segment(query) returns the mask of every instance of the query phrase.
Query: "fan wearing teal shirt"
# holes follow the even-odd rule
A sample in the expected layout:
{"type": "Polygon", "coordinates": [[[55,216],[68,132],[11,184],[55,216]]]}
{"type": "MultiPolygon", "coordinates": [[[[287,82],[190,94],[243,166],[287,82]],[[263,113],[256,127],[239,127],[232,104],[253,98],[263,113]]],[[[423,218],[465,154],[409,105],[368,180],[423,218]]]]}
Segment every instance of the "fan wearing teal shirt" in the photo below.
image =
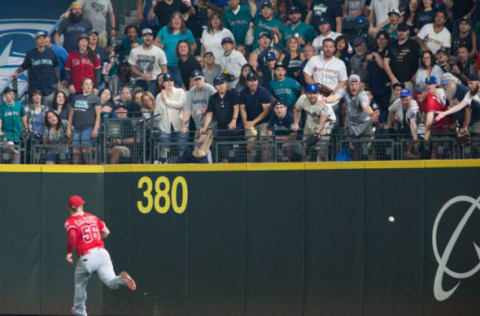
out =
{"type": "MultiPolygon", "coordinates": [[[[258,42],[259,34],[264,33],[262,32],[273,33],[271,32],[277,33],[280,38],[283,33],[284,26],[281,21],[274,17],[274,11],[271,2],[267,0],[262,3],[261,8],[260,15],[257,15],[254,21],[254,39],[252,45],[252,49],[256,49],[258,46],[258,42]]],[[[255,6],[251,5],[251,10],[255,6]]]]}
{"type": "Polygon", "coordinates": [[[286,77],[287,71],[286,66],[281,63],[276,63],[274,70],[275,79],[270,81],[270,91],[276,99],[283,99],[286,105],[291,112],[295,103],[302,89],[301,85],[295,80],[289,77],[286,77]]]}
{"type": "Polygon", "coordinates": [[[196,45],[194,37],[191,31],[187,29],[180,13],[175,11],[172,15],[168,25],[160,29],[155,40],[155,44],[163,49],[166,55],[168,72],[172,75],[177,86],[181,86],[182,82],[181,75],[178,66],[178,59],[176,53],[177,43],[182,40],[186,40],[191,46],[191,51],[196,51],[196,45]]]}
{"type": "Polygon", "coordinates": [[[283,30],[283,40],[284,46],[286,46],[289,38],[293,36],[297,38],[302,49],[306,43],[311,43],[316,36],[316,32],[312,26],[301,21],[302,16],[301,11],[299,7],[294,6],[290,9],[289,18],[290,24],[285,26],[283,30]]]}
{"type": "Polygon", "coordinates": [[[247,32],[249,28],[249,24],[252,20],[250,9],[248,6],[240,5],[238,0],[228,0],[228,4],[229,8],[225,11],[223,19],[224,27],[228,29],[233,33],[236,43],[237,47],[240,45],[245,45],[245,39],[247,32]]]}

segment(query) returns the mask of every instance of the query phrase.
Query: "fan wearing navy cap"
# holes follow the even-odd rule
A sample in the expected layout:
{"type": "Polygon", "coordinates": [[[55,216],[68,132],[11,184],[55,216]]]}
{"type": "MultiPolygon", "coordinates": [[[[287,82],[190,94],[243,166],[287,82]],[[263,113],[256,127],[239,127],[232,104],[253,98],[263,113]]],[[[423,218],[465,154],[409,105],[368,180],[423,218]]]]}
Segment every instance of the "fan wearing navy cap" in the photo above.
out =
{"type": "Polygon", "coordinates": [[[294,141],[296,138],[296,132],[292,130],[293,122],[293,113],[289,111],[283,99],[278,99],[273,102],[273,112],[270,116],[267,129],[267,136],[274,137],[275,140],[280,142],[284,141],[285,143],[279,145],[280,149],[281,148],[287,149],[289,159],[290,158],[294,147],[293,142],[287,142],[290,141],[294,141]]]}
{"type": "Polygon", "coordinates": [[[241,69],[243,65],[247,63],[245,57],[238,51],[234,49],[234,40],[230,37],[225,37],[222,41],[222,46],[224,50],[224,53],[218,61],[218,63],[221,67],[225,78],[229,83],[232,88],[234,88],[238,82],[241,73],[241,69]]]}
{"type": "MultiPolygon", "coordinates": [[[[241,129],[241,120],[239,120],[239,99],[237,94],[232,90],[228,90],[228,85],[223,76],[219,75],[214,80],[214,86],[217,92],[209,98],[204,123],[200,131],[202,134],[206,133],[212,120],[216,120],[217,126],[216,136],[221,141],[238,141],[241,134],[238,130],[241,129]]],[[[220,161],[228,162],[228,152],[232,145],[222,145],[219,149],[219,154],[220,161]]]]}
{"type": "MultiPolygon", "coordinates": [[[[245,136],[248,142],[247,147],[247,158],[249,162],[254,162],[256,158],[253,154],[252,150],[254,149],[257,135],[261,141],[262,137],[266,136],[270,110],[271,106],[271,95],[267,89],[259,85],[259,79],[256,72],[250,72],[247,76],[247,87],[242,90],[240,94],[240,112],[244,127],[245,127],[245,136]]],[[[261,147],[261,151],[265,162],[265,148],[261,147]]]]}
{"type": "Polygon", "coordinates": [[[295,80],[287,76],[287,70],[286,65],[279,62],[275,65],[274,74],[276,78],[270,81],[270,91],[276,99],[283,99],[285,104],[291,112],[295,103],[302,89],[299,83],[295,80]]]}
{"type": "Polygon", "coordinates": [[[306,112],[306,119],[303,140],[306,141],[312,136],[317,137],[319,142],[314,146],[317,154],[318,160],[322,161],[327,159],[328,148],[328,144],[332,130],[336,121],[336,116],[331,105],[332,104],[327,104],[325,98],[320,95],[318,86],[314,84],[308,84],[305,89],[306,93],[297,100],[294,111],[294,122],[292,128],[293,131],[299,131],[299,122],[302,110],[306,112]]]}
{"type": "Polygon", "coordinates": [[[46,106],[50,106],[52,102],[55,91],[55,88],[60,89],[60,79],[57,59],[55,54],[52,49],[47,46],[46,33],[42,31],[35,34],[35,41],[36,47],[28,51],[21,66],[12,74],[12,77],[16,78],[18,74],[28,69],[28,87],[30,92],[33,90],[40,90],[46,106]]]}
{"type": "Polygon", "coordinates": [[[252,17],[254,17],[254,37],[252,50],[258,47],[257,41],[260,34],[263,32],[274,34],[281,40],[283,32],[284,25],[280,20],[275,17],[272,3],[268,0],[263,1],[260,6],[260,15],[256,15],[257,7],[254,1],[250,0],[249,3],[252,17]]]}
{"type": "Polygon", "coordinates": [[[301,9],[297,6],[291,6],[289,12],[288,18],[290,23],[285,26],[283,30],[283,43],[286,47],[289,37],[296,37],[298,42],[301,48],[307,43],[309,43],[313,41],[316,35],[315,29],[312,25],[302,22],[302,13],[301,9]]]}

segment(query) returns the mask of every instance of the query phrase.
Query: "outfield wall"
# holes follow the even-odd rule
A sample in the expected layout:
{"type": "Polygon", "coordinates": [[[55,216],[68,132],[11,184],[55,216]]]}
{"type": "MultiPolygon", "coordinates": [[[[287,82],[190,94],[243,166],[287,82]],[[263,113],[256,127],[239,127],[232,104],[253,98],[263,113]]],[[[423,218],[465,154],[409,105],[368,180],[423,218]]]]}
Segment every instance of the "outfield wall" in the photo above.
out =
{"type": "Polygon", "coordinates": [[[73,266],[65,261],[66,244],[63,223],[68,215],[66,200],[71,194],[81,194],[87,202],[85,209],[104,218],[112,233],[106,242],[116,269],[129,271],[137,280],[138,292],[109,291],[94,277],[89,287],[88,315],[273,315],[342,315],[394,316],[417,315],[478,315],[480,283],[480,249],[478,252],[480,224],[480,161],[282,164],[114,166],[73,167],[63,166],[0,166],[0,190],[2,217],[0,224],[0,315],[25,314],[60,315],[69,313],[73,292],[73,266]]]}

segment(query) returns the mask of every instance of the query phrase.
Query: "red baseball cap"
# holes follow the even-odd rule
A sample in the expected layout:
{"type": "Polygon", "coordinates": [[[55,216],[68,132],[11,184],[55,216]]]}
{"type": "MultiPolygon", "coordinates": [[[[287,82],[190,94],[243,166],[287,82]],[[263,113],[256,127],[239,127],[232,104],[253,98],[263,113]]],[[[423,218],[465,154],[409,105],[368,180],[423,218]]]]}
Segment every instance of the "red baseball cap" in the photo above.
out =
{"type": "Polygon", "coordinates": [[[74,195],[70,197],[68,201],[68,207],[71,209],[75,209],[81,206],[85,203],[82,197],[81,197],[77,195],[74,195]]]}

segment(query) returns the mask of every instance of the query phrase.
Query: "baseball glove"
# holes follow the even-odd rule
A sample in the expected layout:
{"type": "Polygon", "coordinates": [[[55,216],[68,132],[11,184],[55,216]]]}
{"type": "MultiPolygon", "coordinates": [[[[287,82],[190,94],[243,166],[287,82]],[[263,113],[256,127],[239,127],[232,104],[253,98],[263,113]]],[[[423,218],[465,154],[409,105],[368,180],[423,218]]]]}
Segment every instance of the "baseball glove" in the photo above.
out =
{"type": "Polygon", "coordinates": [[[317,85],[319,89],[319,93],[324,96],[326,97],[330,95],[333,91],[333,90],[324,85],[320,84],[317,84],[317,85]]]}
{"type": "Polygon", "coordinates": [[[471,142],[471,136],[468,130],[459,130],[458,134],[457,135],[457,141],[460,147],[462,147],[470,144],[471,142]]]}
{"type": "Polygon", "coordinates": [[[305,140],[305,144],[306,148],[309,148],[315,146],[318,142],[320,138],[318,133],[315,133],[311,135],[305,140]]]}
{"type": "Polygon", "coordinates": [[[419,159],[420,157],[420,149],[421,145],[420,141],[416,140],[416,141],[409,142],[407,146],[407,157],[410,159],[419,159]]]}

